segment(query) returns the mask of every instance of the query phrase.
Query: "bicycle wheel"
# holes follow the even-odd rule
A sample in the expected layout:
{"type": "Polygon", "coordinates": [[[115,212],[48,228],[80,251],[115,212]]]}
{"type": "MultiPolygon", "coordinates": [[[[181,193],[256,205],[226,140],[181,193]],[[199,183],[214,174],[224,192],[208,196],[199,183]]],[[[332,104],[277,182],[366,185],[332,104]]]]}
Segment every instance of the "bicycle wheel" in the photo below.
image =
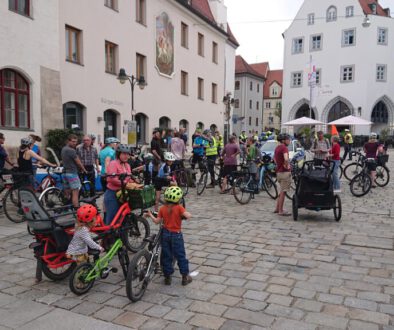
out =
{"type": "Polygon", "coordinates": [[[346,179],[350,181],[357,175],[361,173],[362,169],[362,165],[360,163],[354,162],[349,164],[344,168],[343,173],[346,179]]]}
{"type": "Polygon", "coordinates": [[[294,194],[292,200],[292,206],[293,220],[296,221],[298,220],[298,198],[296,194],[294,194]]]}
{"type": "Polygon", "coordinates": [[[341,200],[339,196],[337,194],[334,199],[334,205],[333,209],[334,217],[336,221],[340,221],[342,213],[342,209],[341,200]]]}
{"type": "Polygon", "coordinates": [[[342,178],[344,170],[341,164],[338,168],[338,174],[339,180],[342,178]]]}
{"type": "Polygon", "coordinates": [[[265,175],[264,177],[263,184],[264,187],[263,188],[272,199],[276,199],[278,196],[278,191],[275,183],[269,175],[265,175]]]}
{"type": "Polygon", "coordinates": [[[184,197],[185,196],[186,196],[188,192],[188,179],[187,174],[185,170],[180,170],[176,172],[176,177],[177,185],[182,189],[184,197]]]}
{"type": "Polygon", "coordinates": [[[353,178],[350,183],[350,190],[353,195],[357,197],[361,197],[367,194],[370,190],[372,185],[372,181],[368,174],[362,173],[360,173],[353,178]]]}
{"type": "Polygon", "coordinates": [[[375,182],[379,187],[383,187],[387,185],[389,182],[390,178],[390,174],[388,169],[385,165],[383,166],[377,166],[376,171],[376,175],[375,182]]]}
{"type": "Polygon", "coordinates": [[[67,203],[66,199],[62,190],[56,187],[51,187],[47,189],[40,195],[39,200],[45,209],[50,209],[63,206],[67,203]]]}
{"type": "Polygon", "coordinates": [[[24,221],[25,221],[24,214],[19,201],[19,194],[18,189],[14,188],[10,188],[6,193],[4,197],[3,204],[4,213],[9,220],[15,223],[20,223],[24,221]]]}
{"type": "Polygon", "coordinates": [[[207,184],[208,176],[208,175],[207,171],[203,170],[200,170],[196,175],[196,181],[197,195],[201,195],[205,189],[207,184]]]}
{"type": "Polygon", "coordinates": [[[88,282],[84,280],[89,273],[93,268],[94,268],[92,264],[88,263],[82,263],[76,267],[69,279],[69,285],[70,289],[73,293],[77,295],[81,295],[87,293],[92,287],[95,281],[94,279],[88,282]]]}
{"type": "Polygon", "coordinates": [[[145,247],[146,243],[144,240],[146,238],[150,235],[150,226],[148,222],[144,217],[138,216],[132,213],[129,217],[125,218],[122,226],[124,230],[121,230],[121,238],[123,243],[129,251],[134,252],[134,253],[139,251],[145,247]]]}
{"type": "Polygon", "coordinates": [[[294,193],[295,195],[296,189],[296,184],[293,180],[290,187],[290,191],[285,193],[285,196],[290,200],[294,199],[293,198],[294,193]]]}
{"type": "Polygon", "coordinates": [[[249,203],[252,198],[252,192],[250,192],[247,188],[249,179],[248,181],[246,177],[239,177],[234,181],[233,190],[234,197],[240,204],[244,205],[248,203],[249,203]]]}
{"type": "MultiPolygon", "coordinates": [[[[140,300],[144,294],[146,289],[149,282],[148,277],[146,277],[147,272],[150,271],[148,268],[150,262],[151,256],[149,252],[145,250],[141,250],[133,257],[129,265],[126,280],[126,293],[128,297],[132,302],[136,302],[140,300]]],[[[152,269],[155,265],[151,265],[152,269]]]]}

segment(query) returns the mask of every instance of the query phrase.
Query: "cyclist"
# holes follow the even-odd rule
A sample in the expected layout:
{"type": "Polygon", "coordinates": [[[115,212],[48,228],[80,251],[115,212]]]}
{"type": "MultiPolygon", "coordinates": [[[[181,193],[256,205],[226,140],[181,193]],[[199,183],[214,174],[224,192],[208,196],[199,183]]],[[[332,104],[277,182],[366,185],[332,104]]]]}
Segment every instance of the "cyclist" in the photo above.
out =
{"type": "Polygon", "coordinates": [[[223,150],[224,146],[224,141],[223,137],[218,130],[217,132],[216,130],[215,135],[215,139],[217,140],[218,148],[217,147],[218,151],[218,155],[220,155],[222,150],[223,150]]]}
{"type": "Polygon", "coordinates": [[[200,164],[201,164],[205,152],[205,148],[208,146],[208,142],[201,134],[201,129],[197,128],[195,132],[195,136],[193,144],[193,155],[191,167],[194,171],[196,163],[198,163],[200,168],[201,168],[200,164]]]}
{"type": "Polygon", "coordinates": [[[246,146],[247,140],[246,131],[244,130],[243,129],[239,137],[239,145],[241,152],[241,157],[243,161],[245,159],[246,151],[246,146]]]}
{"type": "Polygon", "coordinates": [[[376,188],[377,186],[375,182],[376,177],[376,173],[377,163],[376,164],[377,157],[379,153],[383,153],[384,151],[383,145],[377,141],[377,134],[371,131],[368,142],[364,144],[364,148],[363,148],[366,155],[367,160],[369,160],[367,163],[368,168],[372,182],[372,188],[376,188]]]}
{"type": "Polygon", "coordinates": [[[176,159],[174,166],[175,169],[184,167],[183,166],[183,159],[185,159],[185,156],[186,148],[184,140],[180,138],[180,136],[179,132],[175,132],[173,139],[172,137],[170,148],[176,159]]]}
{"type": "Polygon", "coordinates": [[[227,185],[227,182],[232,173],[237,170],[237,157],[240,153],[241,152],[239,147],[237,143],[236,142],[236,137],[234,136],[230,136],[228,145],[226,144],[222,152],[221,156],[222,156],[224,160],[223,161],[224,166],[223,167],[223,180],[221,190],[220,194],[221,193],[222,194],[226,193],[225,189],[227,185]]]}
{"type": "Polygon", "coordinates": [[[334,193],[339,193],[341,192],[340,187],[339,170],[340,164],[341,166],[340,153],[339,137],[338,135],[334,135],[331,139],[332,143],[332,147],[329,152],[329,156],[330,156],[332,161],[334,161],[335,165],[333,171],[333,183],[334,193]]]}
{"type": "Polygon", "coordinates": [[[191,218],[191,214],[181,205],[179,203],[183,195],[181,187],[168,187],[164,193],[164,197],[166,204],[161,207],[157,217],[156,217],[149,211],[144,215],[150,217],[156,225],[163,221],[163,232],[161,240],[162,252],[161,260],[163,268],[164,278],[164,285],[171,285],[171,277],[174,272],[173,261],[176,258],[178,265],[182,277],[182,285],[184,286],[192,282],[192,278],[189,274],[189,263],[186,257],[184,242],[182,231],[182,220],[188,220],[191,218]]]}
{"type": "Polygon", "coordinates": [[[344,132],[345,132],[344,139],[345,144],[344,149],[343,161],[347,160],[346,159],[346,156],[349,155],[349,160],[352,161],[352,154],[353,138],[351,133],[349,129],[345,129],[344,132]]]}
{"type": "Polygon", "coordinates": [[[277,179],[280,186],[280,193],[277,202],[276,208],[274,212],[281,216],[290,216],[290,214],[283,209],[286,191],[287,192],[290,190],[292,178],[291,177],[291,170],[289,160],[289,152],[287,147],[290,143],[290,136],[287,134],[279,134],[277,139],[280,144],[276,147],[274,156],[274,160],[276,164],[277,179]]]}
{"type": "MultiPolygon", "coordinates": [[[[31,148],[32,152],[33,151],[40,156],[41,156],[41,152],[40,148],[37,143],[37,142],[41,142],[42,140],[40,136],[32,134],[30,134],[29,137],[33,140],[33,144],[31,148]]],[[[38,160],[34,158],[32,158],[33,166],[33,173],[34,177],[36,176],[38,165],[38,160]]]]}
{"type": "Polygon", "coordinates": [[[171,175],[172,168],[171,168],[173,164],[176,159],[173,153],[169,152],[164,152],[164,157],[165,163],[162,164],[159,170],[158,174],[154,180],[155,189],[156,193],[155,210],[157,213],[162,188],[164,187],[176,185],[176,183],[173,179],[171,175]]]}
{"type": "Polygon", "coordinates": [[[101,177],[100,179],[103,191],[105,192],[107,188],[106,179],[104,175],[106,174],[106,169],[110,161],[114,160],[115,158],[117,145],[121,142],[116,138],[114,137],[110,137],[105,139],[105,147],[101,150],[99,154],[99,158],[101,166],[101,177]]]}
{"type": "Polygon", "coordinates": [[[249,172],[253,177],[256,183],[258,181],[257,172],[258,174],[257,168],[256,161],[258,153],[257,154],[257,149],[254,137],[249,137],[247,141],[246,152],[246,158],[248,166],[248,170],[249,172]]]}
{"type": "Polygon", "coordinates": [[[211,131],[209,130],[205,130],[204,133],[204,137],[209,141],[209,145],[207,146],[205,151],[207,159],[207,163],[208,171],[210,174],[211,181],[210,185],[207,186],[207,188],[214,188],[215,186],[215,164],[218,154],[218,142],[214,136],[213,138],[211,131]]]}
{"type": "Polygon", "coordinates": [[[152,153],[148,153],[143,156],[144,166],[144,184],[146,185],[150,185],[152,182],[153,162],[154,157],[152,153]]]}
{"type": "Polygon", "coordinates": [[[0,171],[3,171],[6,161],[9,165],[14,166],[14,163],[11,162],[7,153],[4,147],[3,146],[5,141],[5,137],[3,133],[0,133],[0,171]]]}
{"type": "Polygon", "coordinates": [[[96,191],[95,186],[95,167],[98,174],[99,172],[99,162],[97,149],[94,147],[90,136],[83,136],[83,143],[78,146],[76,150],[77,150],[77,154],[87,172],[88,173],[80,173],[80,181],[84,181],[86,175],[86,179],[87,178],[90,183],[90,196],[94,196],[96,191]]]}
{"type": "Polygon", "coordinates": [[[152,153],[154,157],[153,162],[153,167],[152,178],[155,178],[159,170],[161,163],[163,159],[163,153],[162,146],[160,129],[158,128],[154,128],[153,130],[153,134],[150,146],[151,146],[151,153],[152,153]]]}

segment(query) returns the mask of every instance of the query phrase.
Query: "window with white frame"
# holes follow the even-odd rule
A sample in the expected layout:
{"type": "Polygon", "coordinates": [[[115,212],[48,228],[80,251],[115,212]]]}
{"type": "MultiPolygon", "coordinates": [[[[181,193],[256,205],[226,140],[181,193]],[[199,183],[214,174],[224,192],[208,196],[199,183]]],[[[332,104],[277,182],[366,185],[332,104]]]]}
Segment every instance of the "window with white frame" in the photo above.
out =
{"type": "Polygon", "coordinates": [[[259,110],[259,101],[257,101],[256,104],[256,110],[259,110]]]}
{"type": "Polygon", "coordinates": [[[105,0],[104,3],[105,6],[114,10],[117,11],[118,7],[118,0],[105,0]]]}
{"type": "Polygon", "coordinates": [[[304,38],[296,38],[292,40],[294,41],[293,42],[292,53],[295,54],[303,53],[303,48],[304,38]]]}
{"type": "Polygon", "coordinates": [[[310,50],[313,51],[317,51],[322,49],[322,35],[320,34],[318,35],[312,35],[311,38],[310,50]]]}
{"type": "Polygon", "coordinates": [[[381,45],[387,45],[387,40],[388,32],[387,28],[378,28],[378,44],[381,45]]]}
{"type": "Polygon", "coordinates": [[[356,45],[355,44],[356,42],[355,34],[356,36],[356,32],[355,29],[349,29],[347,30],[343,30],[342,37],[342,45],[343,47],[356,45]]]}
{"type": "Polygon", "coordinates": [[[253,82],[250,82],[250,91],[254,90],[253,89],[253,82]]]}
{"type": "Polygon", "coordinates": [[[265,106],[268,110],[271,106],[271,103],[270,102],[267,102],[266,101],[265,106]]]}
{"type": "Polygon", "coordinates": [[[341,82],[353,82],[354,80],[354,65],[347,65],[341,67],[341,82]]]}
{"type": "Polygon", "coordinates": [[[302,87],[302,81],[303,75],[302,71],[298,71],[300,72],[295,72],[291,73],[291,87],[302,87]]]}
{"type": "Polygon", "coordinates": [[[249,109],[252,109],[252,100],[249,100],[249,109]]]}
{"type": "Polygon", "coordinates": [[[316,72],[316,85],[320,85],[321,83],[321,69],[317,69],[316,72]]]}
{"type": "Polygon", "coordinates": [[[136,0],[136,21],[141,24],[144,25],[146,25],[146,0],[136,0]]]}
{"type": "Polygon", "coordinates": [[[235,81],[235,90],[239,90],[240,88],[240,81],[235,81]]]}
{"type": "Polygon", "coordinates": [[[272,88],[271,86],[271,96],[274,97],[278,96],[279,92],[278,88],[277,86],[273,86],[272,88]]]}
{"type": "Polygon", "coordinates": [[[387,69],[386,65],[380,64],[377,65],[376,74],[376,80],[380,82],[385,82],[386,80],[386,73],[387,69]]]}
{"type": "Polygon", "coordinates": [[[234,106],[235,108],[239,108],[239,99],[235,99],[234,102],[234,106]]]}
{"type": "Polygon", "coordinates": [[[313,13],[309,14],[308,15],[308,25],[314,25],[315,19],[315,14],[313,13]]]}
{"type": "Polygon", "coordinates": [[[354,16],[354,6],[350,6],[346,7],[346,17],[350,17],[354,16]]]}
{"type": "Polygon", "coordinates": [[[326,17],[326,21],[329,22],[336,21],[337,19],[337,10],[335,6],[330,6],[327,10],[326,17]]]}

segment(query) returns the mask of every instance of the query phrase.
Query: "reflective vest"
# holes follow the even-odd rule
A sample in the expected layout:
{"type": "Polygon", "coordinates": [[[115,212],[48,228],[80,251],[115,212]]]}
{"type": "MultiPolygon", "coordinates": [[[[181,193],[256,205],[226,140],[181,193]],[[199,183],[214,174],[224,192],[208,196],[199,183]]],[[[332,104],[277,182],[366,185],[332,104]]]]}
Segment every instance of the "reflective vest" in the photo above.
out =
{"type": "Polygon", "coordinates": [[[212,138],[212,143],[210,143],[209,147],[206,148],[206,156],[214,156],[218,154],[217,148],[218,146],[216,139],[213,136],[212,138]]]}
{"type": "Polygon", "coordinates": [[[247,136],[243,134],[242,133],[239,137],[239,140],[245,143],[246,143],[247,139],[247,136]]]}
{"type": "Polygon", "coordinates": [[[224,144],[224,140],[222,136],[220,134],[218,142],[218,147],[222,148],[223,150],[224,144]]]}
{"type": "Polygon", "coordinates": [[[353,144],[353,139],[351,133],[347,133],[345,136],[345,143],[348,144],[353,144]]]}

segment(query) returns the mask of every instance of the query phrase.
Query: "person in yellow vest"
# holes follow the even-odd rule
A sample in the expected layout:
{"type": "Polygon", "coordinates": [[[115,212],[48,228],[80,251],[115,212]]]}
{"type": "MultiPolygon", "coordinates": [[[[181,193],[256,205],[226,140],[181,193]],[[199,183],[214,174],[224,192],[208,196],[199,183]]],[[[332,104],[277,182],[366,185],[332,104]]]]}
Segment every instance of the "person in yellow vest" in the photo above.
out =
{"type": "Polygon", "coordinates": [[[215,186],[215,178],[214,167],[218,153],[218,141],[212,135],[211,131],[207,129],[203,133],[204,138],[209,141],[209,145],[206,147],[205,152],[207,159],[208,171],[210,174],[211,181],[210,185],[207,186],[207,188],[214,188],[215,186]]]}
{"type": "Polygon", "coordinates": [[[223,150],[224,146],[224,141],[223,137],[218,130],[217,132],[216,130],[215,135],[215,139],[217,140],[218,146],[218,155],[220,155],[222,150],[223,150]]]}
{"type": "Polygon", "coordinates": [[[347,155],[349,155],[349,159],[351,162],[352,158],[352,152],[351,152],[353,144],[353,138],[351,133],[349,129],[345,129],[344,142],[345,143],[344,148],[344,154],[342,158],[342,162],[346,160],[347,155]]]}

